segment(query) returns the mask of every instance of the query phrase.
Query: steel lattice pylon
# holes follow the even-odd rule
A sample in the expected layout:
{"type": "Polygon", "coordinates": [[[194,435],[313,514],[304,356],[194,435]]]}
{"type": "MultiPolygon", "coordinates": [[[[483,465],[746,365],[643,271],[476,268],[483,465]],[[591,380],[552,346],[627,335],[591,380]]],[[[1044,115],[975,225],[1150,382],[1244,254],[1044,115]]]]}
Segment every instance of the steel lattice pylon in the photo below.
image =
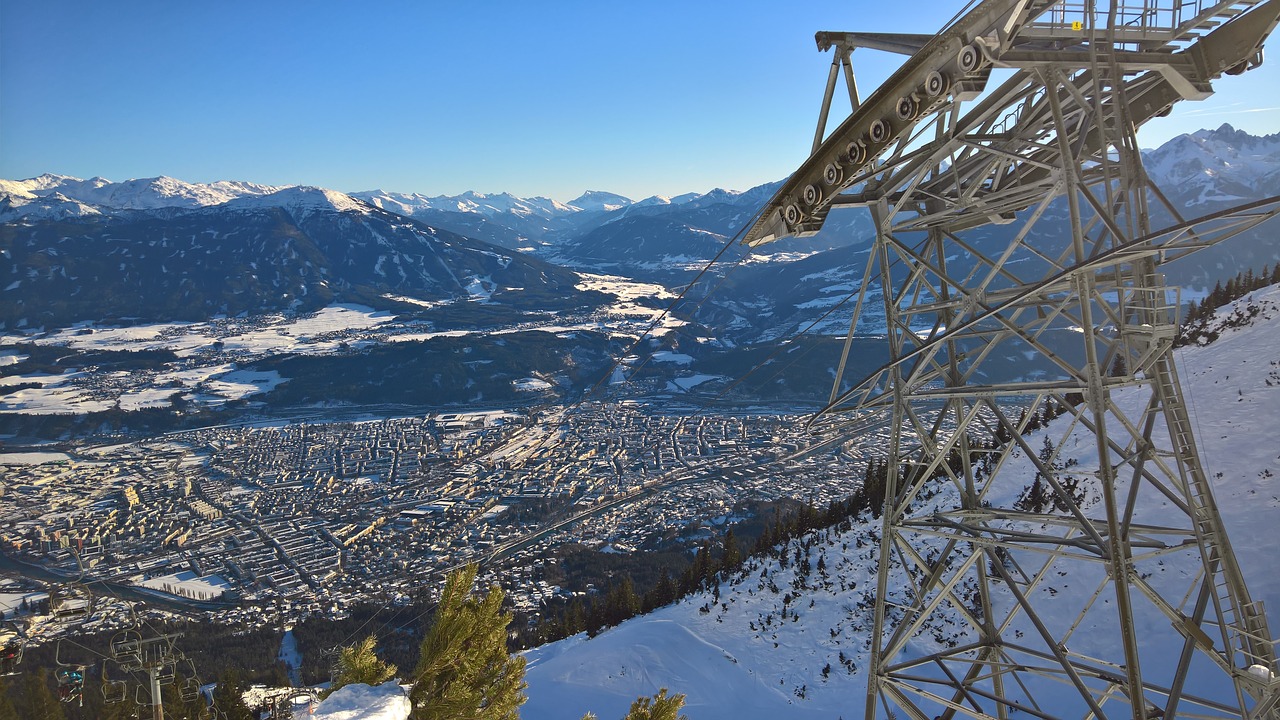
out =
{"type": "Polygon", "coordinates": [[[1280,0],[1225,2],[1158,0],[1116,5],[986,0],[933,36],[818,33],[819,48],[836,50],[813,154],[780,190],[745,239],[750,244],[816,232],[834,205],[869,207],[877,232],[848,339],[881,286],[890,362],[846,392],[839,378],[821,422],[844,422],[850,434],[888,413],[890,436],[866,717],[1227,717],[1280,718],[1276,652],[1261,604],[1252,601],[1222,524],[1197,447],[1172,357],[1176,310],[1158,272],[1161,264],[1220,241],[1280,213],[1279,198],[1188,221],[1145,178],[1134,129],[1180,100],[1208,97],[1211,80],[1261,63],[1261,46],[1280,14],[1280,0]],[[910,53],[905,65],[864,102],[858,97],[849,57],[855,46],[910,53]],[[992,357],[1032,356],[1048,367],[1034,379],[1000,383],[986,376],[992,357]],[[854,112],[824,139],[825,121],[841,68],[845,71],[854,112]],[[928,629],[960,619],[970,642],[952,646],[928,640],[928,629]],[[993,245],[993,225],[1008,241],[993,245]],[[1170,218],[1153,231],[1152,217],[1170,218]]]}

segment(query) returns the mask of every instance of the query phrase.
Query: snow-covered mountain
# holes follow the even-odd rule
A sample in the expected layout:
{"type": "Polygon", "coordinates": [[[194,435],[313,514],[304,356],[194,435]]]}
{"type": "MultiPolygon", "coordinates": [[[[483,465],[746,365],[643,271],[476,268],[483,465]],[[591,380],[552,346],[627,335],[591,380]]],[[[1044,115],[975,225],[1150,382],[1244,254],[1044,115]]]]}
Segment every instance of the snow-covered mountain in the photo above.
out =
{"type": "Polygon", "coordinates": [[[208,184],[187,182],[164,176],[113,182],[101,177],[84,180],[68,176],[45,174],[36,178],[14,181],[0,179],[0,197],[8,195],[25,200],[58,196],[89,205],[114,209],[152,209],[164,207],[179,207],[188,208],[218,205],[237,198],[270,194],[283,188],[238,181],[220,181],[208,184]]]}
{"type": "MultiPolygon", "coordinates": [[[[622,716],[632,698],[666,688],[688,695],[685,711],[691,720],[763,720],[779,717],[819,720],[860,717],[865,689],[879,522],[865,516],[844,533],[830,528],[795,541],[719,585],[718,597],[707,591],[589,638],[581,635],[528,651],[528,703],[521,709],[524,720],[556,720],[593,711],[603,717],[622,716]]],[[[1280,422],[1280,371],[1276,361],[1280,328],[1280,285],[1255,292],[1218,313],[1220,324],[1238,307],[1258,310],[1249,325],[1227,329],[1213,345],[1181,349],[1177,354],[1205,461],[1216,482],[1216,497],[1254,599],[1273,609],[1280,608],[1280,562],[1270,541],[1280,517],[1280,459],[1273,444],[1258,441],[1260,432],[1280,422]]],[[[1056,597],[1068,608],[1095,589],[1098,579],[1064,576],[1033,598],[1051,615],[1056,597]]],[[[925,648],[965,641],[964,622],[923,628],[915,641],[925,648]]],[[[1084,623],[1071,637],[1071,647],[1078,650],[1115,642],[1113,625],[1084,623]]],[[[1176,657],[1182,641],[1162,618],[1138,617],[1139,628],[1152,627],[1151,643],[1172,639],[1170,657],[1176,657]]],[[[1186,573],[1179,555],[1170,554],[1154,572],[1186,573]]],[[[1159,525],[1165,510],[1145,507],[1143,521],[1159,525]]],[[[1035,475],[1029,460],[1007,470],[1035,475]]],[[[1089,465],[1087,443],[1082,443],[1081,467],[1089,465]]],[[[1040,432],[1062,432],[1066,427],[1055,425],[1040,432]]],[[[946,502],[945,491],[928,502],[946,502]]],[[[908,583],[891,581],[890,587],[903,588],[908,583]]]]}
{"type": "Polygon", "coordinates": [[[1144,164],[1148,172],[1165,193],[1181,200],[1181,204],[1186,207],[1214,203],[1237,203],[1274,195],[1280,187],[1280,133],[1267,136],[1254,136],[1225,124],[1216,129],[1206,129],[1176,137],[1157,149],[1144,153],[1144,164]]]}
{"type": "Polygon", "coordinates": [[[603,191],[593,191],[589,190],[568,204],[585,212],[606,212],[621,209],[632,204],[630,199],[617,194],[603,191]]]}
{"type": "Polygon", "coordinates": [[[386,310],[404,305],[387,297],[411,298],[425,304],[484,296],[509,310],[548,312],[592,303],[577,287],[580,276],[563,268],[392,213],[332,190],[299,186],[245,195],[212,206],[96,211],[59,195],[37,197],[9,210],[18,213],[34,204],[59,214],[52,219],[29,213],[0,226],[0,278],[4,278],[4,302],[0,304],[0,326],[8,328],[63,327],[73,322],[130,319],[159,321],[204,320],[218,314],[317,310],[333,302],[356,302],[386,310]]]}
{"type": "Polygon", "coordinates": [[[476,214],[488,217],[496,217],[508,214],[518,217],[548,219],[575,213],[580,209],[544,197],[522,198],[507,193],[487,194],[468,192],[455,196],[428,196],[418,193],[400,193],[381,190],[354,192],[352,196],[384,209],[408,216],[427,210],[476,214]]]}
{"type": "MultiPolygon", "coordinates": [[[[674,286],[686,282],[746,224],[781,184],[772,182],[743,192],[722,189],[635,201],[608,192],[590,191],[568,204],[542,197],[522,198],[506,193],[439,196],[372,191],[349,195],[315,188],[273,187],[234,180],[200,185],[162,177],[114,183],[100,178],[85,180],[59,175],[44,175],[32,179],[0,182],[0,223],[22,223],[119,215],[133,211],[211,208],[292,207],[296,212],[320,202],[326,209],[361,212],[377,208],[415,219],[429,227],[476,239],[580,271],[620,275],[674,286]]],[[[701,319],[742,343],[776,339],[807,326],[850,294],[860,281],[872,230],[867,212],[850,209],[833,212],[817,237],[772,244],[738,267],[733,264],[743,251],[735,249],[707,279],[703,292],[716,288],[709,301],[700,306],[701,319]],[[717,275],[735,268],[724,282],[717,275]]],[[[1203,215],[1231,204],[1280,194],[1280,134],[1258,138],[1225,125],[1174,139],[1146,155],[1148,172],[1185,217],[1203,215]]],[[[1280,261],[1280,234],[1266,224],[1230,242],[1196,253],[1193,262],[1176,263],[1164,269],[1171,283],[1206,288],[1246,267],[1260,267],[1280,261]]],[[[969,241],[986,248],[1002,248],[1017,225],[981,227],[969,241]]],[[[813,332],[837,334],[847,329],[847,315],[836,311],[813,332]]],[[[1153,224],[1160,226],[1173,222],[1157,202],[1152,205],[1153,224]]],[[[1056,233],[1053,223],[1041,223],[1037,231],[1056,233]]],[[[1065,208],[1050,206],[1047,217],[1065,214],[1065,208]]],[[[696,288],[690,300],[701,301],[696,288]]]]}

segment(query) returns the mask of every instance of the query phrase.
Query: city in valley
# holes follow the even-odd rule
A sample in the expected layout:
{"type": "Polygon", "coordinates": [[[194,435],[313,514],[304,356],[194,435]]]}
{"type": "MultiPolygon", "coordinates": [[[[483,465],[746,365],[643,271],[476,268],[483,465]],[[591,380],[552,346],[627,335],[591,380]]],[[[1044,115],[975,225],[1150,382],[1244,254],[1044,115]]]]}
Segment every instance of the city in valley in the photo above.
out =
{"type": "Polygon", "coordinates": [[[94,583],[96,596],[147,600],[150,613],[200,614],[236,625],[287,624],[306,616],[341,617],[357,603],[408,603],[412,597],[437,590],[445,569],[480,561],[489,580],[501,583],[518,609],[534,610],[550,598],[572,594],[542,577],[558,546],[571,542],[609,553],[633,553],[662,537],[735,520],[744,501],[796,500],[817,507],[846,497],[860,484],[868,451],[809,432],[801,415],[780,413],[683,414],[627,400],[555,408],[443,413],[342,422],[284,422],[187,430],[127,444],[2,456],[7,483],[0,501],[0,542],[25,581],[13,581],[0,598],[11,605],[39,602],[51,585],[94,583]]]}

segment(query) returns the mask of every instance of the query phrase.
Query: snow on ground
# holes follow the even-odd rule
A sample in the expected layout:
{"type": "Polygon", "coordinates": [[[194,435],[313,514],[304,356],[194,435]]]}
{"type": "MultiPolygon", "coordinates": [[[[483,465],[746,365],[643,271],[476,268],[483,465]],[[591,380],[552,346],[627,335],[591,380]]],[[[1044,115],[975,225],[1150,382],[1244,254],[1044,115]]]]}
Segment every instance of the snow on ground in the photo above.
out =
{"type": "MultiPolygon", "coordinates": [[[[617,298],[616,302],[604,308],[603,313],[612,320],[621,319],[638,320],[640,325],[644,327],[658,319],[663,313],[663,309],[650,307],[637,302],[645,299],[670,300],[676,296],[660,285],[635,281],[620,277],[578,272],[581,282],[577,283],[576,288],[583,291],[597,291],[613,295],[617,298]]],[[[667,314],[650,333],[655,338],[674,331],[687,323],[679,319],[667,314]]]]}
{"type": "MultiPolygon", "coordinates": [[[[720,586],[720,603],[705,592],[587,639],[581,635],[528,651],[528,702],[521,711],[523,720],[560,720],[594,712],[603,718],[623,716],[632,700],[665,687],[688,696],[685,711],[690,720],[822,719],[862,717],[879,522],[856,523],[849,532],[822,531],[809,537],[812,553],[807,580],[801,580],[794,554],[801,542],[791,543],[785,568],[774,558],[758,561],[720,586]],[[820,556],[830,576],[813,571],[820,556]]],[[[1239,306],[1259,308],[1252,328],[1228,329],[1211,346],[1180,349],[1176,354],[1188,407],[1194,418],[1198,441],[1227,530],[1254,599],[1270,609],[1272,633],[1280,626],[1280,557],[1274,551],[1275,526],[1280,523],[1280,448],[1269,438],[1280,421],[1280,287],[1271,287],[1240,300],[1239,306]]],[[[1070,622],[1103,580],[1101,566],[1076,563],[1037,588],[1037,601],[1056,638],[1068,637],[1071,651],[1115,657],[1116,624],[1109,600],[1095,607],[1074,631],[1056,627],[1070,622]]],[[[1137,592],[1136,629],[1143,641],[1144,671],[1155,679],[1168,672],[1182,646],[1182,637],[1169,631],[1169,621],[1137,592]]],[[[1192,584],[1199,561],[1195,554],[1171,551],[1141,567],[1144,581],[1164,592],[1192,584]]],[[[910,657],[966,641],[967,637],[959,618],[944,614],[944,620],[909,641],[910,657]]],[[[1220,698],[1231,693],[1219,671],[1200,672],[1193,664],[1187,690],[1220,698]]],[[[1174,523],[1173,509],[1159,496],[1141,504],[1137,521],[1157,525],[1174,523]]],[[[1096,446],[1091,436],[1077,436],[1071,449],[1082,476],[1097,468],[1096,446]]],[[[1114,393],[1121,411],[1133,418],[1150,391],[1114,393]]],[[[1061,437],[1070,430],[1063,418],[1027,439],[1031,447],[1039,447],[1045,432],[1061,437]]],[[[1035,475],[1029,460],[1021,456],[1008,464],[1014,478],[1035,475]]],[[[996,486],[1005,497],[989,497],[999,507],[1019,491],[1017,481],[996,486]]],[[[916,510],[926,514],[949,497],[945,491],[916,510]]],[[[1010,626],[1026,634],[1034,632],[1023,614],[1010,626]]],[[[890,592],[902,594],[906,578],[893,577],[890,592]]],[[[1006,591],[997,590],[994,603],[1011,602],[1006,591]]]]}
{"type": "Polygon", "coordinates": [[[685,391],[709,381],[725,379],[724,376],[703,374],[694,374],[689,376],[676,378],[668,382],[668,390],[673,391],[685,391]]]}
{"type": "Polygon", "coordinates": [[[286,666],[290,682],[295,686],[301,685],[301,669],[302,659],[299,651],[296,637],[291,627],[286,629],[286,631],[282,637],[281,645],[278,655],[278,660],[286,666]]]}
{"type": "Polygon", "coordinates": [[[255,394],[269,392],[278,385],[285,381],[276,371],[258,371],[236,370],[227,373],[215,379],[208,380],[205,385],[208,391],[228,399],[239,399],[255,394]]]}
{"type": "Polygon", "coordinates": [[[664,350],[653,353],[651,360],[655,362],[665,362],[686,365],[692,363],[693,357],[686,354],[664,350]]]}
{"type": "Polygon", "coordinates": [[[198,576],[192,571],[184,571],[178,573],[156,577],[137,583],[141,586],[162,592],[198,600],[211,600],[219,598],[224,591],[231,588],[230,583],[218,575],[198,576]]]}
{"type": "Polygon", "coordinates": [[[131,411],[147,408],[167,407],[171,405],[171,397],[176,391],[172,388],[134,388],[126,391],[119,396],[119,405],[122,410],[131,411]]]}
{"type": "Polygon", "coordinates": [[[56,452],[22,452],[20,453],[0,453],[0,466],[7,465],[35,465],[69,461],[70,457],[64,453],[56,452]]]}
{"type": "Polygon", "coordinates": [[[108,410],[114,405],[114,399],[95,395],[86,389],[75,385],[74,381],[84,378],[86,374],[79,372],[71,372],[60,375],[37,374],[2,378],[4,386],[22,383],[35,383],[40,387],[24,388],[0,397],[0,412],[21,412],[35,414],[87,413],[108,410]]]}
{"type": "Polygon", "coordinates": [[[395,318],[391,313],[356,304],[335,304],[308,315],[293,317],[278,314],[232,319],[218,319],[196,323],[162,323],[123,327],[99,327],[91,323],[80,323],[73,327],[35,335],[7,335],[0,337],[0,344],[14,344],[24,342],[65,346],[81,350],[113,350],[134,351],[163,349],[172,350],[181,357],[188,357],[209,349],[211,343],[220,342],[223,352],[240,351],[256,354],[268,354],[284,352],[319,354],[336,350],[342,341],[340,337],[343,333],[370,329],[390,322],[395,318]]]}
{"type": "Polygon", "coordinates": [[[34,591],[25,592],[20,590],[19,592],[0,592],[0,616],[6,617],[10,615],[15,611],[21,609],[24,599],[30,607],[47,598],[47,593],[34,591]]]}
{"type": "Polygon", "coordinates": [[[410,708],[406,690],[394,680],[377,686],[354,684],[342,687],[320,703],[313,714],[309,716],[312,720],[407,720],[410,708]]]}
{"type": "Polygon", "coordinates": [[[382,295],[382,297],[399,302],[410,304],[430,309],[433,308],[445,306],[452,303],[452,300],[440,301],[429,301],[407,296],[388,293],[382,295]]]}

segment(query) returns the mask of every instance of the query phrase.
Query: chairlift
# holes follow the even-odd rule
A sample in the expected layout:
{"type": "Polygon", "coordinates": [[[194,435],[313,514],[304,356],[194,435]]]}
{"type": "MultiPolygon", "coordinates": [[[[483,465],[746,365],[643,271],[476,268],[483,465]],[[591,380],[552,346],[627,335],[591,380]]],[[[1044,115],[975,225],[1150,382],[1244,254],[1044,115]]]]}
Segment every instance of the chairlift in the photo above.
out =
{"type": "Polygon", "coordinates": [[[79,706],[83,707],[83,695],[85,672],[85,665],[74,665],[76,666],[60,667],[55,671],[55,677],[57,681],[59,700],[65,703],[75,703],[79,706]]]}
{"type": "Polygon", "coordinates": [[[103,661],[101,690],[106,704],[116,704],[123,703],[127,698],[128,687],[126,682],[122,680],[113,681],[108,678],[107,661],[103,661]]]}
{"type": "Polygon", "coordinates": [[[72,620],[85,618],[92,614],[94,607],[94,599],[92,594],[85,585],[78,583],[67,583],[50,589],[49,596],[49,603],[50,613],[55,619],[72,620]]]}
{"type": "Polygon", "coordinates": [[[57,666],[55,673],[58,689],[59,700],[68,703],[76,703],[83,707],[83,692],[87,665],[77,659],[64,654],[68,643],[82,647],[67,638],[58,638],[55,647],[55,662],[57,666]]]}
{"type": "Polygon", "coordinates": [[[185,676],[182,682],[179,686],[179,695],[181,700],[185,703],[189,703],[194,701],[201,696],[200,690],[201,684],[195,670],[194,662],[189,659],[185,661],[191,672],[185,676]]]}
{"type": "Polygon", "coordinates": [[[141,633],[133,629],[126,629],[118,632],[113,636],[109,646],[112,659],[122,663],[137,663],[142,661],[140,651],[142,639],[141,633]]]}
{"type": "Polygon", "coordinates": [[[160,685],[165,685],[174,683],[176,679],[176,665],[173,663],[166,663],[157,668],[157,673],[156,678],[160,685]]]}
{"type": "Polygon", "coordinates": [[[339,645],[323,650],[321,654],[322,658],[322,662],[327,659],[329,663],[330,679],[330,683],[336,683],[341,673],[342,667],[340,662],[342,647],[339,645]]]}
{"type": "Polygon", "coordinates": [[[319,700],[316,694],[309,690],[297,690],[287,695],[276,706],[284,709],[281,717],[285,720],[293,720],[296,710],[305,708],[307,715],[314,714],[315,707],[319,700]]]}
{"type": "Polygon", "coordinates": [[[21,661],[26,643],[25,633],[16,623],[10,622],[0,628],[0,676],[11,676],[19,674],[18,667],[21,661]]]}

